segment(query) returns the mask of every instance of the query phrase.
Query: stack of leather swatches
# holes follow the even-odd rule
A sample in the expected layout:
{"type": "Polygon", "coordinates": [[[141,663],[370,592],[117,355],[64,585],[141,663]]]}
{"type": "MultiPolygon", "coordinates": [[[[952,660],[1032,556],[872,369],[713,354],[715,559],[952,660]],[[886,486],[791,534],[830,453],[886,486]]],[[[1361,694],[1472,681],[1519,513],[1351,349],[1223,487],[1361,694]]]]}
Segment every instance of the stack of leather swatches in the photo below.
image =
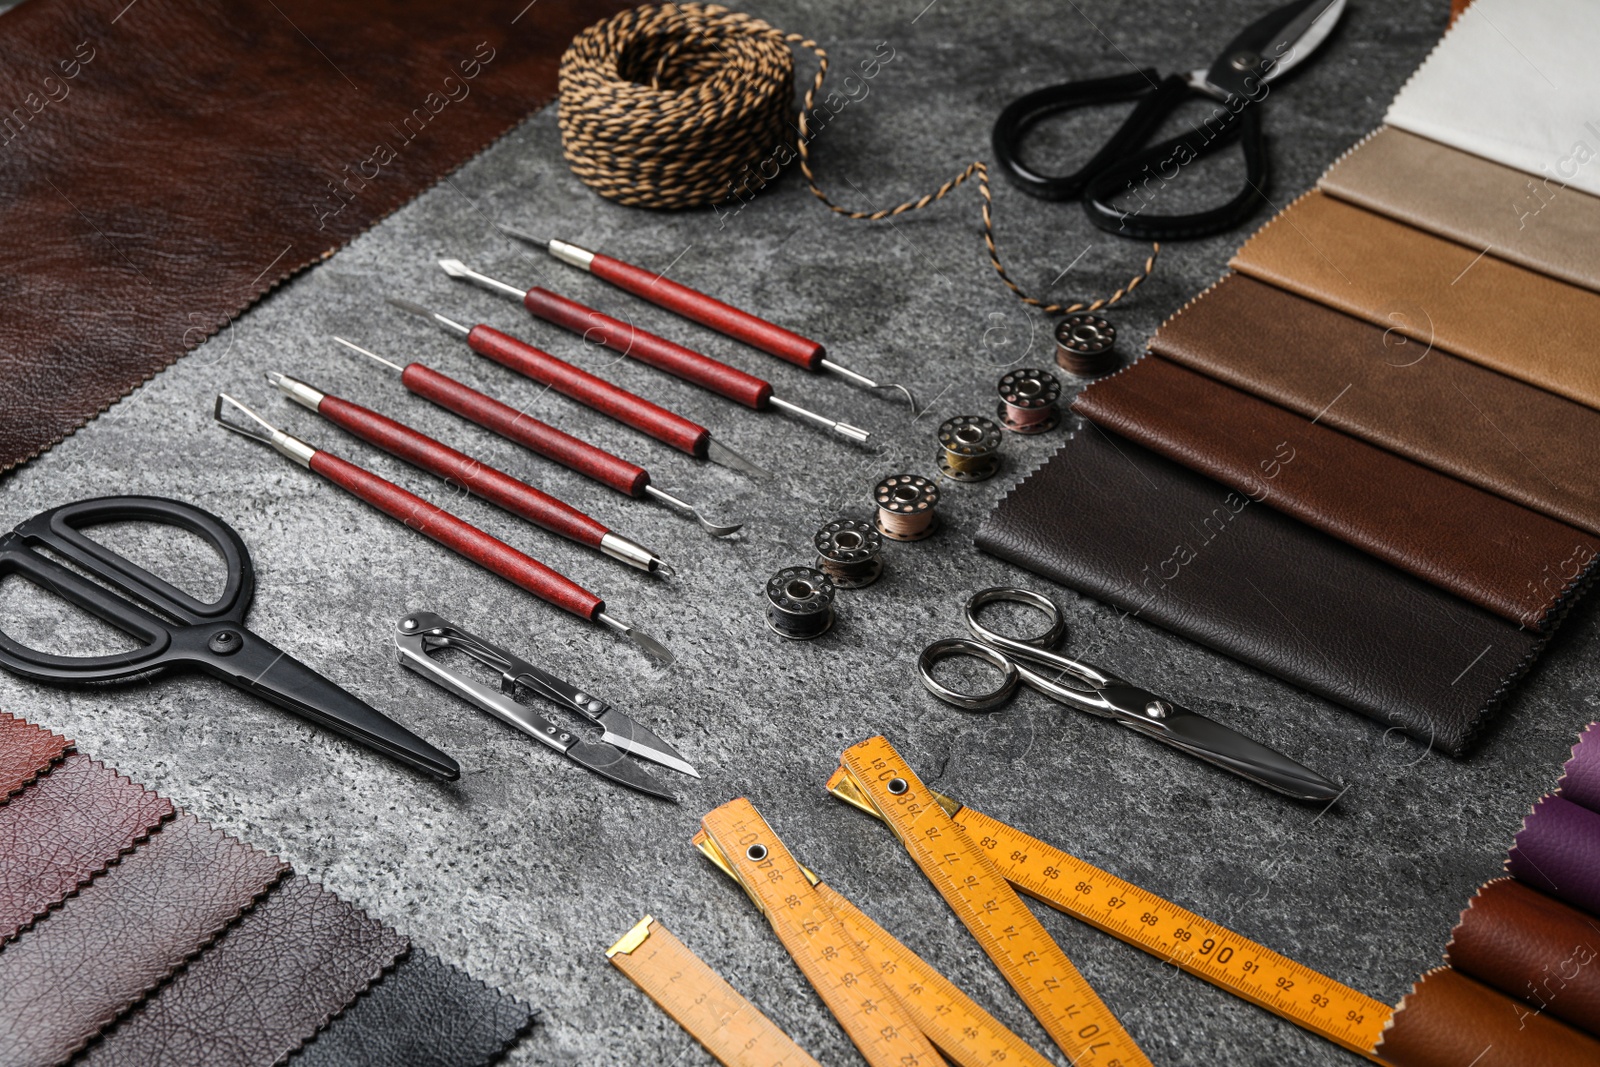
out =
{"type": "Polygon", "coordinates": [[[1000,503],[977,537],[980,547],[1459,755],[1525,672],[1596,571],[1600,540],[1600,197],[1441,140],[1523,161],[1526,152],[1498,146],[1548,133],[1514,126],[1512,114],[1571,117],[1600,93],[1597,20],[1540,50],[1540,64],[1596,91],[1548,98],[1532,75],[1495,81],[1505,120],[1485,130],[1485,109],[1462,106],[1496,14],[1528,33],[1551,35],[1576,9],[1566,0],[1477,0],[1396,99],[1389,122],[1332,165],[1318,185],[1261,228],[1232,258],[1232,272],[1164,323],[1136,364],[1083,390],[1073,407],[1089,424],[1000,503]]]}
{"type": "Polygon", "coordinates": [[[1575,747],[1556,792],[1541,799],[1526,819],[1507,858],[1508,876],[1484,884],[1462,913],[1446,952],[1446,965],[1424,975],[1404,999],[1375,1051],[1386,1062],[1398,1067],[1552,1067],[1600,1063],[1600,724],[1591,724],[1575,747]]]}
{"type": "Polygon", "coordinates": [[[290,869],[288,864],[223,833],[74,748],[72,741],[0,712],[0,1066],[23,1067],[83,1062],[101,1067],[206,1064],[210,1067],[351,1067],[474,1067],[496,1060],[533,1025],[531,1009],[408,943],[407,938],[290,869]]]}

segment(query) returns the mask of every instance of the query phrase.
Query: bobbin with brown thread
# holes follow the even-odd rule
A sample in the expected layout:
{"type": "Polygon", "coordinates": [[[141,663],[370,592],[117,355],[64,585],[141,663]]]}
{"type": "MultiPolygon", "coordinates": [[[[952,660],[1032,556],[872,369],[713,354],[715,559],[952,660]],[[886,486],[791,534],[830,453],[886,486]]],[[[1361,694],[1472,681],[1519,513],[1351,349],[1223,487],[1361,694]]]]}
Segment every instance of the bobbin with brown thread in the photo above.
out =
{"type": "Polygon", "coordinates": [[[919,475],[897,474],[883,479],[873,490],[873,499],[878,509],[874,525],[884,536],[894,540],[909,542],[925,539],[938,529],[936,509],[940,496],[939,488],[932,480],[919,475]]]}
{"type": "Polygon", "coordinates": [[[1072,374],[1088,377],[1101,375],[1115,368],[1119,361],[1115,348],[1117,332],[1114,326],[1104,318],[1088,312],[1066,316],[1056,327],[1057,354],[1056,359],[1058,366],[1072,374]]]}
{"type": "Polygon", "coordinates": [[[833,625],[835,620],[834,606],[835,587],[831,578],[813,567],[791,566],[779,570],[767,582],[765,592],[767,600],[766,619],[768,627],[780,636],[790,640],[809,640],[825,634],[833,625]]]}
{"type": "Polygon", "coordinates": [[[821,528],[815,535],[814,542],[818,552],[817,568],[827,575],[837,588],[852,589],[870,585],[881,576],[883,564],[879,556],[883,546],[883,537],[874,526],[858,520],[845,518],[832,521],[821,528]]]}
{"type": "Polygon", "coordinates": [[[1046,371],[1034,368],[1026,368],[1012,371],[1003,376],[998,383],[1000,402],[997,409],[1001,424],[1005,429],[1022,434],[1037,434],[1046,432],[1057,426],[1060,420],[1059,399],[1061,390],[1059,381],[1046,371]]]}
{"type": "Polygon", "coordinates": [[[962,482],[978,482],[992,477],[999,470],[1001,434],[1000,427],[993,421],[982,416],[964,415],[950,418],[940,425],[937,432],[940,454],[938,461],[940,471],[951,479],[962,482]]]}

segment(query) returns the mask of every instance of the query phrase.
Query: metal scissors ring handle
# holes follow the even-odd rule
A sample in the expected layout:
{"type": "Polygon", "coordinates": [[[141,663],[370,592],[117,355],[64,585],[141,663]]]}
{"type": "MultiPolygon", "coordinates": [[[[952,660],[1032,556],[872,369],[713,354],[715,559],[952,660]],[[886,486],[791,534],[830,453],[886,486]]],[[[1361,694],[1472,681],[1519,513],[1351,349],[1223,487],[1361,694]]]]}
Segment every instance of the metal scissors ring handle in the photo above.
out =
{"type": "Polygon", "coordinates": [[[999,651],[979,642],[964,638],[953,638],[935,641],[924,648],[918,659],[918,673],[925,688],[939,699],[965,710],[986,711],[1000,706],[1014,694],[1021,682],[1017,666],[999,651]],[[949,688],[935,678],[932,669],[939,661],[956,656],[967,656],[978,659],[994,667],[1003,674],[1002,683],[989,693],[970,694],[949,688]]]}
{"type": "Polygon", "coordinates": [[[1036,659],[1038,652],[1052,649],[1059,644],[1066,632],[1065,620],[1058,606],[1044,595],[1017,587],[993,587],[978,591],[965,603],[964,616],[968,629],[979,641],[1004,651],[1016,654],[1026,659],[1036,659]],[[1001,602],[1019,603],[1041,610],[1049,620],[1049,625],[1045,632],[1033,637],[1010,637],[993,631],[979,621],[978,612],[985,605],[1001,602]]]}

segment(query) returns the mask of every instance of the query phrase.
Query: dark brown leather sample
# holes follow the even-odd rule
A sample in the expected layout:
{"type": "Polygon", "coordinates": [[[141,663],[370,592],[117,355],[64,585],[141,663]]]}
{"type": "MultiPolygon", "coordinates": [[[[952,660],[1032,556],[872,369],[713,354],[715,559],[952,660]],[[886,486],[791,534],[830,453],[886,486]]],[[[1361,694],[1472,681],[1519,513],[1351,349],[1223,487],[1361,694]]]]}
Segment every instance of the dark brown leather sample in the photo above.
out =
{"type": "Polygon", "coordinates": [[[380,977],[409,946],[403,936],[299,875],[286,878],[165,987],[128,1014],[81,1060],[97,1067],[182,1067],[202,1063],[210,1067],[259,1067],[283,1061],[380,977]]]}
{"type": "Polygon", "coordinates": [[[4,804],[7,798],[23,789],[68,752],[74,746],[71,741],[42,728],[0,711],[0,804],[4,804]]]}
{"type": "Polygon", "coordinates": [[[1449,967],[1426,973],[1402,1002],[1375,1050],[1382,1061],[1397,1067],[1571,1067],[1600,1064],[1600,1041],[1502,994],[1449,967]]]}
{"type": "Polygon", "coordinates": [[[171,803],[82,754],[72,753],[0,810],[0,943],[4,942],[94,878],[174,814],[171,803]]]}
{"type": "Polygon", "coordinates": [[[1121,435],[1518,624],[1542,631],[1600,564],[1600,541],[1574,528],[1156,356],[1147,356],[1119,373],[1092,383],[1076,398],[1072,409],[1105,429],[1121,435]],[[1552,565],[1575,556],[1595,561],[1567,586],[1545,589],[1541,583],[1552,565]]]}
{"type": "Polygon", "coordinates": [[[1501,878],[1486,883],[1470,901],[1446,951],[1446,960],[1452,967],[1538,1010],[1567,1022],[1593,1036],[1600,1035],[1600,921],[1512,878],[1501,878]]]}
{"type": "MultiPolygon", "coordinates": [[[[1594,462],[1595,444],[1600,438],[1600,413],[1439,351],[1425,351],[1400,336],[1247,277],[1231,274],[1176,314],[1150,340],[1152,351],[1244,390],[1594,534],[1600,534],[1600,465],[1594,462]]],[[[1556,564],[1540,586],[1547,590],[1566,585],[1590,561],[1581,559],[1556,564]]]]}
{"type": "Polygon", "coordinates": [[[0,133],[1,290],[7,310],[0,329],[0,471],[39,453],[221,328],[224,351],[229,320],[288,275],[322,258],[444,176],[555,94],[558,59],[576,31],[628,5],[620,0],[543,0],[524,9],[480,0],[441,4],[425,0],[279,0],[220,4],[197,0],[146,0],[128,7],[31,0],[0,16],[0,97],[12,108],[0,133]]]}
{"type": "Polygon", "coordinates": [[[0,950],[0,1066],[23,1067],[65,1063],[103,1028],[165,981],[173,970],[200,952],[287,872],[287,865],[196,820],[192,815],[180,814],[97,880],[0,950]]]}
{"type": "Polygon", "coordinates": [[[1525,820],[1508,854],[1506,870],[1520,881],[1600,917],[1600,814],[1555,795],[1546,795],[1539,800],[1525,820]]]}
{"type": "Polygon", "coordinates": [[[1313,191],[1297,200],[1255,234],[1230,260],[1234,269],[1459,356],[1594,408],[1600,408],[1600,361],[1593,357],[1594,339],[1600,335],[1600,294],[1569,284],[1313,191]]]}
{"type": "Polygon", "coordinates": [[[1544,640],[1206,478],[1089,426],[1002,499],[976,536],[980,548],[1404,731],[1451,754],[1460,754],[1541,650],[1544,640]]]}

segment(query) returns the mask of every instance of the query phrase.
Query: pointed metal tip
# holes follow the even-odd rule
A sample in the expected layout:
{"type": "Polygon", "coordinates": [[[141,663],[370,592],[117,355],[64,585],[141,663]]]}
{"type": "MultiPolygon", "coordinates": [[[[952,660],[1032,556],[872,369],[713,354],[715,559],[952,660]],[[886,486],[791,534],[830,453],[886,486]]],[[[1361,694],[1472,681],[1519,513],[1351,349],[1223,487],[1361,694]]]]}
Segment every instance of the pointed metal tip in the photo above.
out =
{"type": "Polygon", "coordinates": [[[281,383],[285,380],[286,376],[280,372],[274,371],[267,371],[264,376],[268,383],[281,388],[281,383]]]}
{"type": "Polygon", "coordinates": [[[456,258],[438,259],[438,265],[451,277],[461,278],[467,276],[468,270],[463,262],[456,258]]]}
{"type": "Polygon", "coordinates": [[[551,241],[546,238],[540,238],[528,232],[512,226],[496,223],[496,228],[505,235],[541,247],[547,247],[551,241]]]}
{"type": "Polygon", "coordinates": [[[663,645],[648,634],[616,619],[602,611],[595,616],[595,620],[614,632],[630,640],[637,646],[660,667],[666,667],[675,663],[675,656],[663,645]]]}
{"type": "Polygon", "coordinates": [[[720,465],[739,471],[757,479],[770,480],[774,478],[773,473],[754,463],[712,437],[708,443],[707,458],[720,465]]]}
{"type": "Polygon", "coordinates": [[[645,491],[651,496],[661,501],[674,510],[694,518],[703,529],[714,536],[730,536],[742,529],[743,523],[733,524],[718,524],[709,520],[694,506],[674,495],[653,485],[646,484],[645,491]]]}
{"type": "Polygon", "coordinates": [[[393,296],[388,296],[384,298],[390,305],[414,315],[424,318],[433,319],[433,313],[421,305],[405,299],[393,296]]]}
{"type": "Polygon", "coordinates": [[[355,344],[344,338],[334,335],[332,340],[348,349],[367,357],[393,370],[403,373],[405,369],[393,362],[369,350],[355,344]]]}
{"type": "Polygon", "coordinates": [[[904,395],[907,400],[914,417],[918,412],[918,404],[917,397],[910,388],[900,384],[891,384],[887,388],[897,390],[904,395]]]}

